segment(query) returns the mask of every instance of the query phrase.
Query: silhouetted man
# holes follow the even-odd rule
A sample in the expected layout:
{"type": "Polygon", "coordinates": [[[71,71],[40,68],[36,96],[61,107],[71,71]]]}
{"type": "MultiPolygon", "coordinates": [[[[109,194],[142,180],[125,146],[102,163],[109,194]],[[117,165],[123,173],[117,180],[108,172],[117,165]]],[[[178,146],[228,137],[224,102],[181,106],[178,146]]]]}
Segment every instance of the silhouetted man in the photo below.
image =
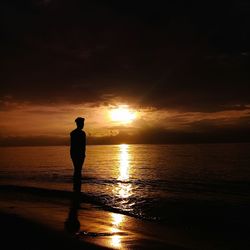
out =
{"type": "Polygon", "coordinates": [[[71,140],[70,149],[70,153],[74,166],[74,176],[73,174],[74,188],[73,186],[74,191],[79,191],[80,193],[81,187],[81,175],[83,163],[84,163],[86,146],[86,135],[84,131],[82,130],[84,126],[84,123],[85,119],[81,117],[77,117],[75,121],[77,126],[77,128],[70,133],[71,140]]]}

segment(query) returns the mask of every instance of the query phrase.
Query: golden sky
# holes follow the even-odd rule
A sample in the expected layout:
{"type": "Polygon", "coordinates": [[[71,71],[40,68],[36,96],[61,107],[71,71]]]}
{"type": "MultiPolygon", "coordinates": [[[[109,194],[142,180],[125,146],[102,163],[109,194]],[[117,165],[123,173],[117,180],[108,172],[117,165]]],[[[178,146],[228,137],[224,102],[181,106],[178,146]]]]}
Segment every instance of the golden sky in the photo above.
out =
{"type": "Polygon", "coordinates": [[[43,105],[16,104],[9,108],[0,112],[0,120],[1,136],[5,137],[12,136],[19,136],[23,137],[36,136],[52,136],[66,137],[75,127],[74,119],[79,116],[85,117],[85,130],[89,136],[96,136],[100,137],[114,135],[124,131],[132,135],[140,130],[151,129],[164,129],[167,131],[193,131],[205,129],[208,127],[225,127],[238,125],[239,121],[249,117],[249,110],[235,110],[215,112],[210,113],[204,112],[185,112],[174,110],[169,110],[163,109],[134,107],[127,104],[107,105],[100,106],[64,104],[65,105],[53,105],[49,106],[43,105]],[[114,119],[111,114],[115,111],[118,115],[118,119],[114,119]],[[121,112],[121,108],[125,110],[125,121],[124,118],[124,112],[121,112]],[[127,113],[131,116],[126,118],[127,113]],[[119,112],[122,114],[119,118],[119,112]]]}
{"type": "MultiPolygon", "coordinates": [[[[181,5],[176,1],[162,1],[162,4],[141,4],[134,1],[110,1],[103,3],[94,0],[85,2],[79,1],[35,1],[21,2],[4,1],[0,9],[3,27],[2,38],[0,42],[0,84],[0,139],[13,137],[13,143],[17,138],[42,137],[50,137],[53,143],[53,137],[67,138],[69,133],[75,126],[74,121],[79,115],[86,118],[86,131],[89,137],[104,137],[117,136],[115,142],[123,142],[126,138],[131,142],[160,142],[177,141],[197,139],[197,134],[205,134],[207,141],[211,138],[218,141],[230,138],[234,141],[245,140],[250,128],[250,73],[249,6],[238,1],[221,4],[210,1],[202,1],[202,4],[188,4],[181,5]],[[130,122],[111,119],[110,111],[120,107],[126,107],[131,113],[113,114],[113,116],[130,116],[130,122]]],[[[101,142],[108,143],[109,139],[101,142]]]]}

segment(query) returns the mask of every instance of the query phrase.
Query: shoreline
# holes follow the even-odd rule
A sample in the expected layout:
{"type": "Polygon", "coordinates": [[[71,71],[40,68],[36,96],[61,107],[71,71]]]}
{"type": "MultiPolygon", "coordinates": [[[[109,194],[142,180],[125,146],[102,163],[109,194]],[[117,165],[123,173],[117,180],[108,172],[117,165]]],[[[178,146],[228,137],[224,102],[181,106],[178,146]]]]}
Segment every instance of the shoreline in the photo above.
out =
{"type": "MultiPolygon", "coordinates": [[[[52,236],[49,241],[46,237],[44,241],[58,243],[58,237],[67,243],[62,246],[76,244],[76,247],[70,249],[80,249],[85,247],[88,249],[102,248],[125,249],[229,249],[240,249],[245,248],[249,242],[248,239],[249,226],[248,221],[244,225],[240,223],[231,224],[225,220],[225,224],[218,223],[215,218],[210,222],[211,228],[199,227],[199,223],[204,224],[199,221],[199,216],[195,217],[194,214],[189,218],[189,222],[179,216],[182,214],[188,214],[189,205],[172,204],[172,208],[165,212],[171,212],[172,220],[176,223],[161,224],[156,222],[146,221],[116,212],[106,210],[95,204],[91,204],[87,201],[80,201],[80,203],[75,204],[72,198],[73,192],[52,190],[47,191],[41,188],[37,189],[32,193],[29,187],[1,186],[1,207],[0,212],[3,219],[3,227],[9,229],[9,233],[5,238],[10,240],[17,233],[14,228],[23,228],[20,233],[28,240],[24,245],[32,241],[31,237],[39,239],[41,234],[48,231],[52,236]],[[65,231],[66,222],[70,220],[74,223],[69,225],[70,233],[65,231]],[[32,228],[39,228],[35,232],[32,228]]],[[[228,218],[234,214],[229,214],[224,218],[228,218]]],[[[247,215],[242,213],[242,218],[247,215]]],[[[42,249],[39,245],[37,249],[42,249]]],[[[245,217],[246,221],[250,218],[245,217]]]]}
{"type": "MultiPolygon", "coordinates": [[[[21,247],[23,247],[32,238],[38,238],[38,232],[31,230],[34,226],[44,233],[47,229],[52,235],[52,241],[56,244],[58,235],[66,241],[66,245],[70,245],[73,241],[77,248],[68,248],[71,249],[106,249],[168,249],[179,250],[186,249],[182,246],[178,246],[177,242],[168,239],[164,239],[163,235],[159,236],[158,232],[159,226],[122,214],[106,211],[95,205],[81,202],[80,207],[72,206],[72,199],[67,195],[56,198],[54,195],[46,197],[46,193],[41,195],[24,192],[16,192],[12,189],[6,190],[1,189],[0,213],[1,217],[6,216],[12,221],[13,229],[17,227],[20,221],[25,230],[20,232],[25,235],[30,235],[21,247]],[[65,230],[65,226],[66,222],[70,217],[75,225],[74,219],[78,220],[80,224],[80,228],[76,230],[73,224],[73,230],[65,230]]],[[[4,227],[8,228],[8,221],[6,221],[4,227]]],[[[13,235],[11,230],[9,234],[13,235]]],[[[46,237],[45,241],[49,242],[46,237]]],[[[6,238],[10,239],[12,236],[6,238]]]]}

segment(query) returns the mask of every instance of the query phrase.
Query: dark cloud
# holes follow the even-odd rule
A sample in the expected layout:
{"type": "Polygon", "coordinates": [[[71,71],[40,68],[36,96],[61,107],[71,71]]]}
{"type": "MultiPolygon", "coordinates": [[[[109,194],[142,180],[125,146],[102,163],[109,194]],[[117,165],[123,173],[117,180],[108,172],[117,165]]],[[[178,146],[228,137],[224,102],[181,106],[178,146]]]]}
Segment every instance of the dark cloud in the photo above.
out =
{"type": "Polygon", "coordinates": [[[243,108],[250,103],[249,88],[249,74],[250,32],[248,28],[250,23],[250,4],[246,1],[163,1],[154,1],[149,4],[141,1],[82,1],[78,0],[66,1],[53,0],[49,1],[7,1],[1,1],[2,39],[0,43],[1,59],[1,100],[5,96],[13,96],[13,103],[26,101],[39,104],[72,103],[107,103],[113,98],[134,103],[143,107],[151,107],[192,111],[210,112],[233,109],[237,107],[243,108]]]}
{"type": "Polygon", "coordinates": [[[216,133],[224,131],[224,132],[229,131],[235,131],[233,132],[240,131],[249,131],[246,133],[250,133],[249,127],[250,129],[250,116],[245,116],[245,117],[230,119],[226,118],[210,119],[202,119],[198,121],[190,122],[188,124],[190,130],[194,130],[200,132],[205,132],[216,133]]]}

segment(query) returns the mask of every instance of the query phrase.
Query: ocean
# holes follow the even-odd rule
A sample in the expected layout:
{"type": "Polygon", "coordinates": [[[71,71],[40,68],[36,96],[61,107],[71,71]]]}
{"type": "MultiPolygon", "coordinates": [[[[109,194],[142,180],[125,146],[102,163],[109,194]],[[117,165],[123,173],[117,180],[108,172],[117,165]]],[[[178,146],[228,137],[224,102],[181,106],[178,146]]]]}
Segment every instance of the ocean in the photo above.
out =
{"type": "MultiPolygon", "coordinates": [[[[87,145],[87,154],[83,169],[82,191],[89,201],[97,202],[100,206],[143,219],[152,220],[160,222],[166,221],[168,216],[166,210],[171,202],[181,202],[192,203],[193,201],[205,204],[220,202],[227,204],[239,205],[250,204],[250,144],[206,144],[184,145],[134,145],[123,144],[119,145],[87,145]]],[[[43,188],[54,190],[72,191],[72,165],[69,153],[69,147],[63,146],[50,146],[46,147],[0,147],[0,184],[38,188],[43,188]]]]}

